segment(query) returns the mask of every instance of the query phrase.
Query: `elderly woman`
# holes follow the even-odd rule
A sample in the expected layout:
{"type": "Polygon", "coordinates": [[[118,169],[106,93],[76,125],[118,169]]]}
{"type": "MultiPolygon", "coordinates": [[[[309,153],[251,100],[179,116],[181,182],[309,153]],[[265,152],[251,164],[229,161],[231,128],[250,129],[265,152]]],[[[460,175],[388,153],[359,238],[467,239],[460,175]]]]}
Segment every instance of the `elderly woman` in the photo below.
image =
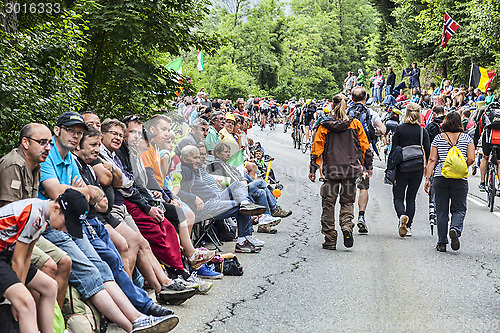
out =
{"type": "Polygon", "coordinates": [[[243,174],[235,167],[227,163],[231,155],[230,152],[230,147],[221,141],[214,149],[214,161],[207,165],[207,171],[211,174],[217,177],[222,177],[226,182],[231,183],[238,181],[248,186],[248,193],[256,203],[266,208],[264,220],[267,221],[272,219],[272,217],[277,217],[281,218],[290,216],[293,212],[282,209],[278,204],[276,200],[268,188],[266,183],[262,180],[253,180],[249,177],[243,174]]]}

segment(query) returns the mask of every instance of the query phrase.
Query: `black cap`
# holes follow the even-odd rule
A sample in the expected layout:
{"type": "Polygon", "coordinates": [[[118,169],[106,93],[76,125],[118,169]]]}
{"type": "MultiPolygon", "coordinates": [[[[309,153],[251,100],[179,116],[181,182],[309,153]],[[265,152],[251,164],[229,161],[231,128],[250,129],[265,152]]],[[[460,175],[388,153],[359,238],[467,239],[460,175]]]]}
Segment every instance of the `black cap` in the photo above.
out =
{"type": "Polygon", "coordinates": [[[59,196],[59,202],[62,210],[65,217],[65,223],[68,233],[72,236],[76,238],[83,238],[82,228],[82,224],[84,220],[86,220],[89,209],[89,204],[84,195],[80,192],[73,189],[67,189],[64,193],[59,196]]]}
{"type": "Polygon", "coordinates": [[[75,125],[83,125],[86,131],[88,128],[82,116],[79,114],[75,112],[64,112],[58,119],[56,125],[57,126],[62,126],[69,127],[75,125]]]}
{"type": "Polygon", "coordinates": [[[487,91],[493,91],[493,89],[492,88],[488,88],[487,91]]]}

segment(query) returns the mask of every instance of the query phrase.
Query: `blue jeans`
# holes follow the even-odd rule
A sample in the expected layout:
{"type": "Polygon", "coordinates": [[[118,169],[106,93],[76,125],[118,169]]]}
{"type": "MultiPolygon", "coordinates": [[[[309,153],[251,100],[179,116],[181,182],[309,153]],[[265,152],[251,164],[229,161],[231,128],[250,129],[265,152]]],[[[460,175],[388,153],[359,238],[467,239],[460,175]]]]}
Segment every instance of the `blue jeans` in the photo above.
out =
{"type": "Polygon", "coordinates": [[[70,274],[69,281],[85,299],[92,297],[100,291],[105,289],[104,282],[113,280],[113,276],[108,265],[101,260],[90,243],[85,233],[82,238],[78,242],[67,233],[48,228],[43,234],[45,238],[64,251],[68,254],[72,261],[72,265],[70,274]]]}
{"type": "Polygon", "coordinates": [[[212,217],[217,220],[220,220],[231,217],[235,217],[237,221],[238,231],[238,236],[241,237],[249,236],[253,234],[252,222],[250,216],[239,213],[239,207],[241,202],[248,199],[248,189],[240,182],[233,182],[230,186],[225,189],[218,197],[210,200],[204,204],[204,208],[202,212],[202,216],[206,216],[205,218],[212,217]]]}
{"type": "Polygon", "coordinates": [[[451,179],[439,176],[433,178],[433,185],[435,196],[435,204],[437,224],[438,234],[438,244],[448,244],[448,231],[449,215],[451,211],[451,222],[449,227],[457,230],[459,236],[461,235],[463,228],[463,223],[465,218],[467,207],[467,202],[468,184],[467,180],[459,179],[451,179]]]}
{"type": "Polygon", "coordinates": [[[265,214],[271,214],[271,210],[275,208],[277,203],[276,199],[268,188],[266,183],[262,180],[256,180],[248,183],[248,191],[251,196],[256,204],[266,207],[265,214]]]}
{"type": "Polygon", "coordinates": [[[123,263],[119,253],[110,238],[108,232],[102,222],[96,218],[86,220],[89,225],[85,225],[83,229],[90,242],[102,260],[108,264],[112,271],[115,281],[137,310],[145,314],[154,302],[152,300],[145,291],[132,283],[132,281],[124,269],[123,263]]]}
{"type": "Polygon", "coordinates": [[[381,94],[382,88],[380,87],[375,87],[374,90],[374,95],[373,99],[375,103],[381,102],[382,98],[381,100],[381,94]]]}
{"type": "Polygon", "coordinates": [[[390,85],[386,85],[386,96],[391,95],[392,91],[392,86],[390,85]]]}

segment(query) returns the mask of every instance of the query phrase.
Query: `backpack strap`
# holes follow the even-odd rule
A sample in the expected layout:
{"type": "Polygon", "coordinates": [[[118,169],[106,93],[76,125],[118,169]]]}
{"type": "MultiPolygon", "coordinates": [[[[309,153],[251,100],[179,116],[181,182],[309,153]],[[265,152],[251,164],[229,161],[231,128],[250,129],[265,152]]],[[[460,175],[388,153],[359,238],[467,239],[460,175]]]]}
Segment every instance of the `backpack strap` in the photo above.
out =
{"type": "Polygon", "coordinates": [[[450,145],[452,147],[456,145],[462,134],[462,131],[457,138],[456,142],[453,145],[452,142],[447,133],[445,132],[443,132],[446,136],[448,139],[448,141],[447,141],[450,145]]]}

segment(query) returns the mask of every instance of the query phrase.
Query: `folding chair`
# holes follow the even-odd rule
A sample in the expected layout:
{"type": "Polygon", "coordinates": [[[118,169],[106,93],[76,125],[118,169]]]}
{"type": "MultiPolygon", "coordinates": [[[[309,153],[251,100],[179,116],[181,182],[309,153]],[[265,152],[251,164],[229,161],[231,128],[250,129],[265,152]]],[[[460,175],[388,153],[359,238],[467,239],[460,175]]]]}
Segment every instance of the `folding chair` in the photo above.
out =
{"type": "Polygon", "coordinates": [[[199,233],[201,234],[198,238],[194,245],[196,249],[203,240],[206,235],[214,245],[219,252],[222,252],[221,248],[218,246],[222,246],[223,244],[219,239],[215,232],[214,227],[216,220],[212,218],[210,218],[202,221],[196,224],[200,229],[199,233]]]}

